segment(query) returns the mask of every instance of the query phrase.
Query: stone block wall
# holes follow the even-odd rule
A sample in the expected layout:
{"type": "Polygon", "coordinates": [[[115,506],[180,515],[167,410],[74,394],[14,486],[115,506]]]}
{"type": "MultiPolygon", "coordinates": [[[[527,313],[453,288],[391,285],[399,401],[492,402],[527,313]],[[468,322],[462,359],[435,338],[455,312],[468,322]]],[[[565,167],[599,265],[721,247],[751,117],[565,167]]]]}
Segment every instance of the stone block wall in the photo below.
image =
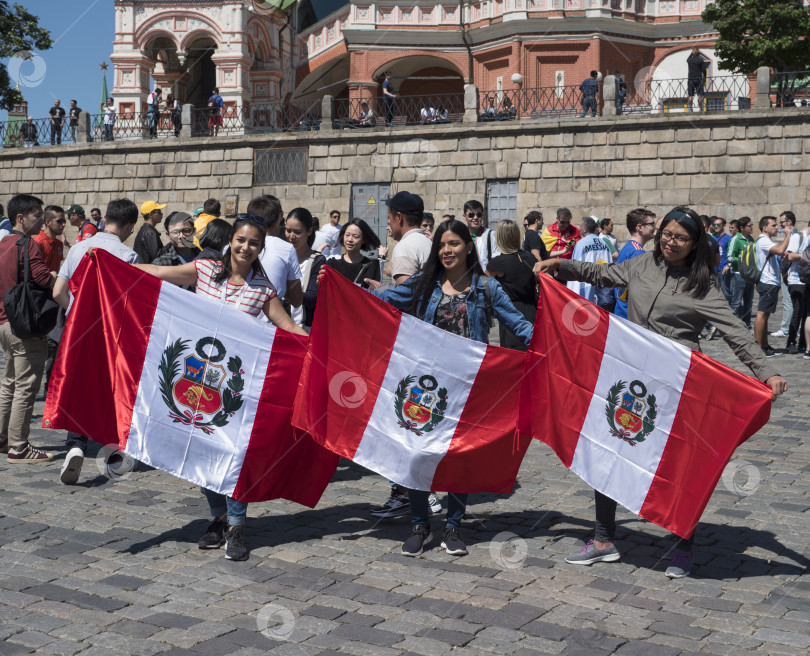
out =
{"type": "Polygon", "coordinates": [[[302,133],[47,146],[0,150],[0,179],[3,204],[15,193],[33,193],[49,203],[104,207],[111,198],[126,196],[138,203],[152,199],[169,204],[168,211],[198,207],[207,198],[238,194],[240,210],[257,193],[271,193],[281,198],[285,209],[303,205],[322,218],[333,208],[349,215],[352,183],[391,183],[393,192],[404,189],[423,195],[427,210],[460,215],[464,201],[475,198],[485,202],[488,180],[518,179],[517,218],[534,209],[542,209],[549,224],[557,207],[568,206],[576,218],[587,215],[610,216],[622,225],[627,211],[641,205],[661,214],[677,204],[688,204],[699,212],[733,218],[745,215],[757,218],[793,207],[802,222],[810,175],[810,110],[798,109],[708,114],[634,115],[612,118],[441,125],[362,130],[326,130],[302,133]],[[308,151],[307,184],[254,186],[254,148],[305,146],[308,151]]]}

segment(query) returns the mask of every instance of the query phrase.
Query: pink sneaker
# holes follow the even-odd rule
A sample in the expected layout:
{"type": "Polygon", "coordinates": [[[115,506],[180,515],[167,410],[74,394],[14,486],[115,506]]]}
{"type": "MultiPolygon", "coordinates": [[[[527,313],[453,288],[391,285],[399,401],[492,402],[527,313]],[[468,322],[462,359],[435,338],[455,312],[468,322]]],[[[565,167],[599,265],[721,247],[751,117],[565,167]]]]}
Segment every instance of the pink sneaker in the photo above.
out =
{"type": "Polygon", "coordinates": [[[7,460],[9,464],[35,464],[53,461],[54,455],[35,448],[29,444],[20,451],[8,450],[7,460]]]}

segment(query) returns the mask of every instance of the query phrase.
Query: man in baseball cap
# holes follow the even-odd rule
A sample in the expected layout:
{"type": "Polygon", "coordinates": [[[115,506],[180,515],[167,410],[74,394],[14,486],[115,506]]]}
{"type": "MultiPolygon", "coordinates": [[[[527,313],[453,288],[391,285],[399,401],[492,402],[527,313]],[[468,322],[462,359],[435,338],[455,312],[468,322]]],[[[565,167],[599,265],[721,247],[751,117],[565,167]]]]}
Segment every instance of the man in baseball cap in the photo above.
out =
{"type": "Polygon", "coordinates": [[[71,204],[67,209],[65,213],[70,224],[74,227],[78,228],[78,234],[76,240],[77,243],[93,236],[98,232],[97,227],[90,221],[86,219],[85,212],[82,206],[75,204],[71,204]]]}
{"type": "Polygon", "coordinates": [[[163,217],[162,210],[167,206],[154,201],[145,201],[140,208],[140,212],[144,220],[144,224],[142,225],[135,238],[133,249],[138,255],[141,263],[147,264],[153,261],[161,250],[163,245],[158,232],[155,226],[162,221],[163,217]]]}

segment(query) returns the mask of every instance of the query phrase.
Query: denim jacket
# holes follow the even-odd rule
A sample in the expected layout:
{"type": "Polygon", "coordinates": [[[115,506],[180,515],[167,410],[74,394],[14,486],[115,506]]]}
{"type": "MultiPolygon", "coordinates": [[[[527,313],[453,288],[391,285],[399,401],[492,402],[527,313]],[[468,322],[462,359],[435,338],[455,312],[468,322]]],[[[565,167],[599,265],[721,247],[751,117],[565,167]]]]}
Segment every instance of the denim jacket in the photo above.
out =
{"type": "MultiPolygon", "coordinates": [[[[486,309],[486,296],[483,289],[484,284],[489,284],[491,300],[491,311],[493,315],[528,346],[532,334],[533,326],[517,311],[499,283],[495,279],[473,273],[471,291],[466,301],[471,339],[488,344],[489,324],[486,309]]],[[[399,310],[405,310],[410,306],[419,276],[415,275],[401,285],[371,292],[399,310]]],[[[434,282],[434,289],[429,302],[419,318],[433,325],[436,310],[442,297],[440,276],[434,282]]]]}

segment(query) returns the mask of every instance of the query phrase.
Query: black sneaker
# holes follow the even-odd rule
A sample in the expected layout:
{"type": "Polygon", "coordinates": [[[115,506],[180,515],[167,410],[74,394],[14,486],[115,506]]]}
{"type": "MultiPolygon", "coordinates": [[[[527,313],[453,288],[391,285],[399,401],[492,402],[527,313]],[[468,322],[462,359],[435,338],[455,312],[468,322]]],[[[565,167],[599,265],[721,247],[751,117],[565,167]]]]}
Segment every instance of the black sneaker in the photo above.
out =
{"type": "Polygon", "coordinates": [[[793,355],[795,355],[799,353],[799,351],[798,347],[794,344],[790,345],[788,345],[787,349],[787,353],[793,355]]]}
{"type": "Polygon", "coordinates": [[[414,525],[411,536],[403,543],[401,551],[404,556],[417,556],[423,553],[425,545],[432,539],[432,535],[428,526],[418,525],[414,525]]]}
{"type": "Polygon", "coordinates": [[[225,542],[225,533],[227,530],[227,523],[217,518],[207,527],[205,534],[198,540],[198,547],[201,549],[219,549],[225,542]]]}
{"type": "Polygon", "coordinates": [[[770,358],[775,356],[778,355],[777,351],[770,347],[766,347],[762,349],[766,358],[770,358]]]}
{"type": "Polygon", "coordinates": [[[230,560],[239,561],[243,561],[248,559],[249,553],[244,541],[243,534],[241,526],[233,526],[230,530],[226,532],[226,549],[225,558],[230,560]]]}
{"type": "Polygon", "coordinates": [[[810,349],[804,351],[803,359],[810,359],[810,349]]]}
{"type": "Polygon", "coordinates": [[[384,518],[393,518],[403,516],[409,514],[410,510],[410,504],[408,492],[402,487],[398,485],[392,486],[389,498],[386,503],[370,512],[371,517],[384,518]]]}
{"type": "Polygon", "coordinates": [[[441,546],[445,549],[448,554],[460,556],[463,555],[467,555],[467,549],[465,544],[459,537],[457,528],[449,525],[444,532],[441,546]]]}

